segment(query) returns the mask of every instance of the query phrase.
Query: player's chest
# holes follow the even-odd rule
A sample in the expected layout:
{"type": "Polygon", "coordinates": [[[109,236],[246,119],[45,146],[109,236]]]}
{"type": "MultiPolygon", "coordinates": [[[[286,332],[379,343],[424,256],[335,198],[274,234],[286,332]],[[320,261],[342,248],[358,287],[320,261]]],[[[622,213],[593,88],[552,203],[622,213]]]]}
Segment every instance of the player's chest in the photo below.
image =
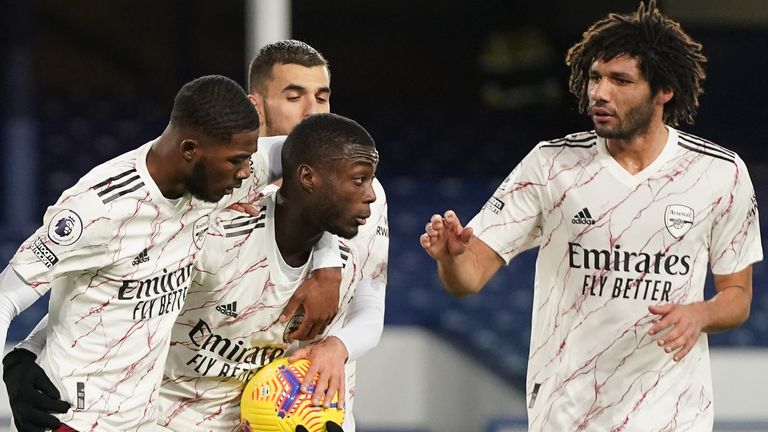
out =
{"type": "MultiPolygon", "coordinates": [[[[284,335],[290,332],[289,328],[295,328],[300,321],[281,323],[278,319],[283,309],[293,294],[298,283],[290,284],[282,284],[273,280],[268,272],[242,269],[242,271],[234,273],[227,272],[230,276],[219,284],[208,284],[202,286],[195,283],[189,290],[184,309],[178,320],[188,326],[202,328],[216,338],[240,341],[248,346],[257,346],[283,343],[284,335]]],[[[259,261],[254,261],[251,266],[252,270],[260,266],[259,261]]]]}
{"type": "Polygon", "coordinates": [[[635,184],[620,183],[606,170],[590,176],[588,181],[577,179],[566,180],[552,189],[555,193],[551,197],[553,204],[545,218],[547,229],[551,231],[560,230],[570,241],[597,240],[614,244],[631,244],[635,247],[664,247],[673,244],[695,244],[708,243],[714,214],[719,199],[705,182],[667,176],[662,173],[635,184]]]}
{"type": "Polygon", "coordinates": [[[185,268],[196,260],[204,244],[210,221],[209,210],[203,209],[193,209],[174,216],[164,216],[144,209],[134,216],[125,220],[114,228],[110,240],[110,251],[113,255],[113,265],[104,270],[109,277],[141,280],[166,276],[170,273],[185,268]]]}

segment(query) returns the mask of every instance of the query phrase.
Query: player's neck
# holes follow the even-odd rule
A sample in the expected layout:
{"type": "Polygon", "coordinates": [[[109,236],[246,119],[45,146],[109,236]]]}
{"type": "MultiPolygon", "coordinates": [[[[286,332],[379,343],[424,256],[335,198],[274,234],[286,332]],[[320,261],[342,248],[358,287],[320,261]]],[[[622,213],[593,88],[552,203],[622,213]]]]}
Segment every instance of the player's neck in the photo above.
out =
{"type": "Polygon", "coordinates": [[[147,170],[150,176],[163,196],[170,199],[175,199],[181,197],[186,191],[186,187],[185,183],[177,170],[170,167],[177,167],[180,165],[173,148],[176,141],[172,130],[169,126],[153,144],[147,154],[146,160],[147,170]]]}
{"type": "Polygon", "coordinates": [[[275,240],[279,250],[285,262],[293,267],[298,267],[306,263],[312,248],[319,240],[323,232],[307,221],[307,212],[298,202],[294,202],[282,192],[277,192],[274,216],[274,222],[275,240]]]}
{"type": "Polygon", "coordinates": [[[628,171],[633,174],[641,171],[655,160],[662,151],[667,141],[669,132],[662,122],[652,122],[648,129],[633,136],[628,139],[606,139],[606,147],[610,155],[621,165],[628,171]]]}

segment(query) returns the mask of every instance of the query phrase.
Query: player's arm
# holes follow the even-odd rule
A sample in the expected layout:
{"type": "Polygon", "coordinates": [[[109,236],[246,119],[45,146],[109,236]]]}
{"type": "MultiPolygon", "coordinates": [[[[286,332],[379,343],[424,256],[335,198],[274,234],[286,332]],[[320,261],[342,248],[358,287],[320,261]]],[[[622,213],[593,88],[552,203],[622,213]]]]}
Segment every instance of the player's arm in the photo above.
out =
{"type": "Polygon", "coordinates": [[[678,361],[688,354],[702,332],[715,332],[727,330],[738,326],[745,322],[749,315],[752,293],[752,263],[762,260],[762,248],[760,236],[758,208],[753,187],[744,162],[738,156],[735,161],[733,175],[718,177],[714,183],[722,187],[719,212],[714,219],[709,246],[710,263],[714,277],[714,283],[717,294],[709,300],[685,305],[671,304],[649,307],[650,312],[659,315],[659,320],[648,333],[655,334],[671,327],[670,332],[659,338],[657,342],[666,352],[673,353],[673,360],[678,361]]]}
{"type": "Polygon", "coordinates": [[[37,324],[26,338],[18,343],[14,348],[14,350],[25,350],[37,356],[39,356],[46,344],[46,335],[48,323],[48,315],[46,314],[37,324]]]}
{"type": "Polygon", "coordinates": [[[313,253],[312,270],[310,277],[303,282],[295,292],[282,312],[279,320],[284,323],[302,309],[304,317],[297,330],[288,335],[288,340],[310,340],[322,333],[331,322],[338,311],[339,293],[341,278],[341,267],[342,263],[338,246],[338,240],[331,234],[325,232],[317,244],[313,253]]]}
{"type": "Polygon", "coordinates": [[[673,360],[678,361],[688,354],[693,347],[701,332],[713,333],[728,330],[739,326],[745,322],[749,315],[752,293],[752,264],[744,269],[735,273],[726,275],[714,275],[714,283],[717,294],[710,300],[688,304],[668,304],[649,307],[649,311],[661,317],[649,332],[652,336],[668,328],[672,328],[667,334],[658,339],[657,344],[668,353],[674,353],[673,360]]]}
{"type": "Polygon", "coordinates": [[[335,336],[343,343],[347,351],[347,362],[355,361],[364,355],[379,343],[384,327],[385,298],[388,270],[389,233],[388,220],[388,205],[385,191],[379,180],[374,180],[373,185],[377,197],[371,208],[371,216],[352,241],[358,250],[356,256],[361,267],[361,278],[354,291],[354,295],[348,305],[347,315],[342,327],[329,332],[329,336],[335,336]]]}
{"type": "Polygon", "coordinates": [[[306,377],[313,377],[319,373],[318,383],[313,400],[328,407],[332,397],[325,397],[338,391],[341,408],[346,394],[345,384],[345,364],[360,357],[377,345],[383,331],[384,313],[384,300],[385,284],[363,278],[355,289],[355,293],[348,305],[349,309],[345,320],[336,319],[328,329],[328,335],[323,340],[298,350],[291,357],[291,362],[301,358],[308,358],[312,362],[306,377]],[[327,388],[327,394],[321,391],[327,388]]]}
{"type": "Polygon", "coordinates": [[[443,215],[433,215],[420,238],[421,245],[431,257],[437,261],[438,276],[444,287],[452,294],[460,297],[478,293],[496,273],[503,266],[521,252],[539,245],[543,222],[543,208],[550,206],[547,191],[548,178],[542,167],[547,165],[538,145],[513,169],[466,228],[462,226],[455,212],[450,210],[443,215]]]}
{"type": "Polygon", "coordinates": [[[462,226],[455,212],[448,210],[443,216],[433,215],[420,238],[420,243],[425,250],[437,263],[439,279],[448,292],[456,296],[461,297],[478,293],[505,263],[503,259],[492,249],[481,240],[473,235],[473,228],[462,226]]]}
{"type": "Polygon", "coordinates": [[[42,295],[31,287],[8,265],[0,275],[0,346],[4,347],[6,342],[7,332],[11,322],[15,317],[35,303],[42,295]]]}
{"type": "Polygon", "coordinates": [[[302,392],[309,392],[313,380],[317,379],[312,399],[314,404],[329,407],[334,397],[338,394],[338,406],[343,409],[346,395],[346,384],[345,365],[349,356],[346,346],[338,337],[334,336],[345,324],[341,316],[337,316],[329,326],[327,334],[317,341],[304,344],[289,357],[291,362],[301,359],[306,359],[310,361],[310,366],[302,383],[302,392]]]}
{"type": "Polygon", "coordinates": [[[745,269],[733,274],[723,275],[714,275],[714,284],[717,294],[711,299],[704,303],[706,310],[705,315],[706,319],[703,330],[708,333],[720,332],[737,327],[744,323],[749,316],[752,294],[752,265],[750,264],[745,269]]]}
{"type": "MultiPolygon", "coordinates": [[[[45,344],[45,333],[47,325],[47,314],[25,340],[17,346],[3,358],[3,378],[17,430],[34,432],[57,428],[61,422],[51,413],[66,413],[70,407],[69,403],[62,401],[60,393],[41,367],[36,362],[37,357],[45,344]]],[[[3,329],[7,329],[9,307],[17,311],[25,309],[35,302],[39,297],[34,290],[27,286],[15,273],[9,265],[0,276],[0,292],[0,310],[2,310],[3,329]],[[9,291],[14,294],[6,295],[9,291]]],[[[5,331],[3,331],[3,345],[5,341],[5,331]]]]}
{"type": "Polygon", "coordinates": [[[346,354],[345,361],[355,361],[364,355],[378,344],[383,331],[385,306],[385,295],[386,287],[383,283],[367,279],[362,279],[356,288],[354,296],[350,302],[346,320],[343,326],[337,330],[332,330],[328,335],[338,339],[344,347],[346,354]]]}

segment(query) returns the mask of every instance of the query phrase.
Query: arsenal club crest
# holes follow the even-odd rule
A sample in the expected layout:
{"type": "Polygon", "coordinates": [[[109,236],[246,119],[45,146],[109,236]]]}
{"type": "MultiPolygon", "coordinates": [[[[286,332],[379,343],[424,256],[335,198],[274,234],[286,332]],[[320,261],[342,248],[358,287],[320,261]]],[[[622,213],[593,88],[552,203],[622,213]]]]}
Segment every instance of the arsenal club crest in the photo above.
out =
{"type": "Polygon", "coordinates": [[[206,215],[201,217],[195,221],[193,228],[193,240],[195,245],[199,250],[203,246],[209,226],[209,216],[206,215]]]}
{"type": "Polygon", "coordinates": [[[664,218],[665,225],[669,233],[674,237],[679,239],[687,233],[693,225],[694,217],[694,210],[691,208],[683,205],[675,204],[666,207],[664,218]]]}

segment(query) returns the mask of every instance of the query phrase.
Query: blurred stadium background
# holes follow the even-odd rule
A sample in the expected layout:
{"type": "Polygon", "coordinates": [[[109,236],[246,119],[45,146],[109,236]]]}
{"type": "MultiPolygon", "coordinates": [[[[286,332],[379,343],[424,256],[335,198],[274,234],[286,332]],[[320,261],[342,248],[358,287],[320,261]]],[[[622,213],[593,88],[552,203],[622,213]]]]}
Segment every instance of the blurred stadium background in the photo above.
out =
{"type": "MultiPolygon", "coordinates": [[[[0,14],[2,53],[2,224],[0,228],[0,261],[5,262],[39,223],[44,209],[91,167],[159,135],[167,122],[174,94],[183,83],[203,74],[220,73],[245,84],[246,63],[263,42],[288,36],[308,42],[331,60],[334,111],[360,121],[374,135],[382,158],[379,176],[389,195],[391,246],[385,334],[379,347],[360,361],[355,411],[359,432],[506,432],[526,430],[523,387],[529,335],[535,253],[524,254],[498,275],[481,294],[458,302],[439,289],[431,261],[418,246],[418,237],[430,215],[453,207],[466,222],[476,212],[505,175],[539,141],[590,128],[589,120],[579,115],[568,89],[564,53],[590,23],[611,11],[632,11],[638,1],[614,0],[532,2],[443,0],[382,1],[257,0],[208,2],[202,0],[6,1],[0,14]]],[[[705,92],[695,126],[682,128],[739,152],[750,168],[760,204],[765,250],[768,203],[768,84],[768,11],[764,1],[660,0],[661,9],[679,21],[703,46],[709,61],[705,92]]],[[[768,268],[762,263],[755,266],[753,309],[748,323],[739,329],[711,337],[718,431],[768,431],[765,366],[768,362],[768,268]]],[[[9,344],[24,337],[48,308],[45,300],[16,319],[9,333],[9,344]]],[[[1,418],[8,424],[7,402],[2,403],[1,418]]]]}

